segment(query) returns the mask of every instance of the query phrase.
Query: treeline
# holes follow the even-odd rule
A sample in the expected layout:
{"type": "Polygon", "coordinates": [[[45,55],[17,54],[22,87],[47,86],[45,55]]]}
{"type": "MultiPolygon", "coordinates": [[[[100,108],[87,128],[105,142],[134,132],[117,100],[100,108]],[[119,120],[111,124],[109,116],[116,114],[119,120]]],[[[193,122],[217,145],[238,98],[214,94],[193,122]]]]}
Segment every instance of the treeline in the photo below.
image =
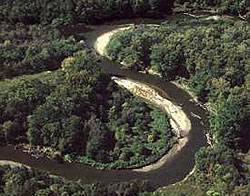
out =
{"type": "Polygon", "coordinates": [[[62,70],[51,72],[45,72],[29,76],[24,76],[8,80],[4,80],[0,82],[0,126],[1,144],[12,143],[16,144],[21,143],[29,143],[33,146],[43,146],[52,148],[56,150],[68,160],[81,162],[103,167],[124,168],[145,165],[158,159],[171,148],[173,141],[172,139],[173,135],[169,122],[169,117],[158,109],[148,105],[128,92],[119,88],[109,77],[102,72],[97,62],[98,58],[89,51],[83,50],[76,53],[71,57],[66,58],[62,64],[62,70]]]}
{"type": "Polygon", "coordinates": [[[0,25],[1,30],[0,39],[0,61],[1,65],[0,76],[0,80],[6,78],[10,78],[26,74],[32,74],[48,70],[55,70],[59,68],[63,59],[69,56],[71,56],[76,52],[85,48],[84,42],[80,43],[76,41],[73,37],[66,37],[62,35],[58,29],[59,28],[58,24],[49,25],[45,26],[39,25],[7,24],[2,22],[0,25]]]}
{"type": "Polygon", "coordinates": [[[52,0],[54,1],[46,0],[11,0],[9,1],[3,1],[0,5],[0,19],[9,22],[13,23],[20,22],[27,24],[42,23],[50,23],[54,20],[60,20],[66,23],[77,23],[81,22],[90,24],[95,23],[99,23],[104,21],[122,18],[137,17],[144,17],[148,16],[155,17],[161,17],[164,15],[172,13],[173,4],[173,0],[102,0],[52,0]]]}
{"type": "Polygon", "coordinates": [[[205,1],[199,0],[176,0],[175,2],[178,4],[184,5],[186,9],[187,8],[191,8],[190,9],[199,11],[202,10],[213,10],[219,13],[226,14],[241,15],[245,15],[246,18],[249,18],[250,16],[249,8],[250,4],[248,0],[203,0],[205,1]]]}
{"type": "Polygon", "coordinates": [[[0,166],[0,195],[3,196],[59,196],[57,195],[64,196],[112,196],[139,196],[141,193],[152,190],[146,181],[132,181],[128,182],[116,183],[105,185],[97,183],[95,184],[84,184],[79,181],[70,181],[60,177],[53,177],[49,175],[49,173],[33,169],[29,169],[25,167],[11,167],[7,165],[3,166],[0,166]]]}
{"type": "Polygon", "coordinates": [[[210,114],[209,118],[211,130],[210,134],[213,135],[213,147],[203,148],[196,154],[196,165],[195,180],[198,186],[202,187],[206,195],[230,195],[242,189],[242,196],[246,193],[250,184],[247,175],[248,170],[237,153],[238,151],[247,152],[250,148],[247,140],[249,140],[249,120],[250,114],[249,109],[249,98],[247,90],[249,86],[249,62],[250,58],[249,47],[250,36],[249,35],[250,27],[248,23],[240,21],[223,21],[193,20],[184,19],[175,21],[168,21],[157,27],[152,27],[140,25],[115,35],[108,45],[107,49],[111,58],[127,64],[126,66],[137,70],[147,70],[152,69],[168,80],[172,80],[180,77],[198,97],[200,101],[207,102],[213,107],[216,112],[210,114]]]}

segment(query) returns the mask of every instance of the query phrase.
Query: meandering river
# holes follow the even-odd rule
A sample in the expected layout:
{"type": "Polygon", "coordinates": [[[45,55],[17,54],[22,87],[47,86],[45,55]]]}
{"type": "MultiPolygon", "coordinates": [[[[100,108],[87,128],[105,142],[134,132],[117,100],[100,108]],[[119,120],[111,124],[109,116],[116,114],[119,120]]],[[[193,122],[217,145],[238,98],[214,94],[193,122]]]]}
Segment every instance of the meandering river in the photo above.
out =
{"type": "MultiPolygon", "coordinates": [[[[83,164],[69,163],[60,164],[46,158],[42,158],[36,159],[18,150],[15,150],[14,147],[0,147],[0,160],[8,160],[22,163],[31,167],[47,171],[54,175],[62,176],[74,180],[80,179],[84,183],[102,182],[105,183],[125,181],[136,179],[147,179],[154,187],[160,187],[177,182],[185,178],[194,167],[194,160],[195,154],[201,147],[206,145],[205,133],[209,126],[206,120],[207,111],[206,111],[191,100],[193,98],[184,90],[179,88],[171,82],[167,82],[157,76],[140,73],[125,69],[121,69],[119,64],[111,61],[107,58],[103,57],[100,63],[104,71],[108,74],[127,78],[144,83],[155,89],[161,96],[172,100],[176,104],[181,105],[182,109],[190,120],[191,124],[191,129],[187,136],[189,140],[181,150],[163,165],[157,169],[147,172],[139,172],[131,170],[99,170],[83,164]],[[201,119],[196,117],[200,115],[201,119]]],[[[89,26],[89,32],[85,33],[87,46],[93,48],[96,41],[99,36],[105,33],[113,30],[121,26],[121,24],[132,23],[150,23],[159,23],[160,21],[135,20],[131,21],[126,21],[97,26],[89,26]]]]}

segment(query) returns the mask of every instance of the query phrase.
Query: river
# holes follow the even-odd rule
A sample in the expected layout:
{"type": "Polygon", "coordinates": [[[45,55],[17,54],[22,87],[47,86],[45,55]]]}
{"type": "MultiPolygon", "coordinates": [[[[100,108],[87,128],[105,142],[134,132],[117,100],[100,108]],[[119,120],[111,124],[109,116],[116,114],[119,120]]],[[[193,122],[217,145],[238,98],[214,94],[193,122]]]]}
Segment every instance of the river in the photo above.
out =
{"type": "MultiPolygon", "coordinates": [[[[14,147],[0,147],[0,160],[9,160],[25,164],[31,167],[47,171],[54,175],[62,176],[72,180],[76,180],[80,179],[84,183],[102,182],[105,183],[126,181],[136,179],[140,180],[144,179],[148,180],[155,187],[160,187],[177,182],[185,178],[193,168],[194,166],[195,153],[202,147],[206,145],[205,131],[208,129],[209,125],[205,119],[208,112],[195,103],[190,101],[193,98],[184,90],[179,88],[171,82],[168,82],[157,76],[140,73],[124,69],[120,69],[120,64],[110,61],[107,57],[102,57],[100,64],[107,74],[126,77],[149,85],[158,91],[161,96],[171,99],[174,103],[182,105],[183,110],[191,122],[191,130],[188,136],[189,140],[182,150],[171,158],[171,159],[158,169],[147,172],[138,172],[131,170],[99,170],[83,164],[71,163],[67,163],[61,164],[46,158],[40,158],[36,159],[24,153],[19,150],[15,150],[14,147]],[[201,117],[200,119],[191,114],[195,114],[201,117]]],[[[117,22],[106,25],[94,26],[89,27],[89,32],[85,33],[87,46],[93,48],[95,42],[98,36],[115,29],[119,26],[117,22]]],[[[136,21],[139,23],[152,23],[152,20],[148,21],[141,20],[136,21]]],[[[119,23],[131,23],[127,20],[119,23]]],[[[158,23],[161,21],[154,21],[154,23],[158,23]]],[[[135,22],[135,20],[130,22],[135,22]]]]}

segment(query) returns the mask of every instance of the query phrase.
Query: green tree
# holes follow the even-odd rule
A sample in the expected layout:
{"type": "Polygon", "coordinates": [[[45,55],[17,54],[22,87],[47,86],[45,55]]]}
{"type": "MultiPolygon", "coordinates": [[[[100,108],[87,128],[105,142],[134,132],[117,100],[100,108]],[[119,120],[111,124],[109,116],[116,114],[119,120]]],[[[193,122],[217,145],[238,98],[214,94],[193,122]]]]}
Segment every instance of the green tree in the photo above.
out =
{"type": "Polygon", "coordinates": [[[88,157],[93,159],[97,161],[103,162],[107,162],[108,160],[107,153],[106,155],[105,150],[110,150],[112,149],[114,144],[113,143],[112,141],[114,141],[112,137],[113,137],[111,133],[109,132],[105,126],[100,120],[96,119],[91,119],[89,123],[90,129],[87,146],[86,149],[86,154],[88,157]]]}

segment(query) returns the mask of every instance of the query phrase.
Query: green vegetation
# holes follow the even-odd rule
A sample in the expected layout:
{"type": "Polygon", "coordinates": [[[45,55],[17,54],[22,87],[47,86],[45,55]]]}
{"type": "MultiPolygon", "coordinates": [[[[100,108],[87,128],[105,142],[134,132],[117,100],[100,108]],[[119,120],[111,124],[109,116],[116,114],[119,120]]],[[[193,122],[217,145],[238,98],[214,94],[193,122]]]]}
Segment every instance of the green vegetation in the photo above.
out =
{"type": "Polygon", "coordinates": [[[201,10],[206,10],[215,12],[223,14],[244,15],[248,18],[250,17],[249,2],[248,0],[176,0],[175,3],[178,4],[183,5],[183,8],[195,11],[194,10],[200,11],[201,10]]]}
{"type": "Polygon", "coordinates": [[[60,35],[57,29],[58,24],[45,26],[39,25],[31,25],[29,26],[21,24],[17,24],[13,25],[2,22],[0,25],[1,30],[0,37],[1,46],[0,55],[1,61],[0,80],[6,78],[10,78],[21,75],[26,74],[31,74],[47,70],[53,70],[58,69],[63,59],[84,48],[84,44],[77,43],[73,37],[64,37],[60,35]]]}
{"type": "Polygon", "coordinates": [[[151,16],[152,17],[161,17],[164,15],[172,13],[173,4],[173,0],[128,0],[124,1],[120,0],[52,0],[54,1],[46,0],[43,1],[39,0],[12,0],[10,1],[3,1],[0,5],[0,19],[9,22],[13,23],[20,22],[27,24],[44,23],[49,24],[58,21],[60,21],[66,24],[73,23],[81,22],[86,23],[98,23],[110,20],[122,18],[143,17],[151,16]]]}
{"type": "MultiPolygon", "coordinates": [[[[74,35],[85,31],[84,24],[97,24],[116,19],[139,17],[151,17],[160,18],[172,13],[174,0],[11,0],[2,0],[0,6],[0,145],[27,143],[31,145],[47,147],[66,160],[90,164],[95,167],[124,168],[138,167],[154,162],[170,149],[175,141],[169,122],[168,116],[158,109],[145,103],[128,92],[118,87],[99,67],[98,58],[90,49],[86,49],[82,35],[74,35]]],[[[114,60],[125,63],[128,68],[138,71],[154,70],[167,80],[177,79],[182,84],[187,85],[200,101],[208,104],[213,110],[208,117],[210,122],[212,145],[201,149],[196,154],[195,173],[186,181],[152,192],[146,182],[129,182],[106,185],[98,184],[84,185],[80,182],[73,182],[60,178],[51,177],[48,173],[22,167],[0,166],[0,195],[33,196],[76,195],[99,196],[166,196],[248,196],[250,192],[249,120],[250,116],[249,105],[249,74],[250,56],[249,51],[250,35],[250,27],[248,22],[225,20],[216,21],[190,18],[185,17],[175,20],[170,20],[163,23],[158,27],[150,27],[143,25],[138,25],[113,37],[107,48],[110,57],[114,60]]],[[[181,5],[186,10],[198,11],[202,9],[222,14],[241,15],[248,19],[249,15],[248,0],[178,0],[174,3],[181,5]]]]}
{"type": "Polygon", "coordinates": [[[49,73],[42,73],[30,76],[25,76],[0,82],[1,94],[1,105],[0,109],[1,119],[1,132],[3,143],[19,143],[28,140],[32,146],[44,146],[53,148],[57,150],[69,160],[92,164],[104,167],[124,168],[128,167],[145,165],[158,159],[171,148],[173,135],[170,126],[168,117],[158,109],[148,105],[124,90],[118,88],[115,83],[111,81],[107,75],[103,74],[97,64],[97,58],[92,54],[86,51],[78,51],[73,57],[66,59],[63,63],[64,69],[49,73]]]}
{"type": "Polygon", "coordinates": [[[142,193],[146,191],[150,191],[151,189],[146,181],[135,181],[119,183],[115,183],[107,185],[100,184],[98,183],[89,185],[81,183],[81,181],[73,182],[60,177],[53,177],[49,175],[49,173],[23,167],[13,167],[7,166],[0,166],[0,196],[64,196],[112,196],[138,196],[142,193]]]}
{"type": "MultiPolygon", "coordinates": [[[[168,80],[179,78],[181,82],[189,86],[190,90],[195,93],[201,102],[207,102],[216,112],[210,114],[209,118],[211,127],[210,134],[213,135],[213,147],[203,148],[196,154],[196,169],[193,184],[200,187],[204,194],[210,196],[241,195],[246,195],[249,185],[249,174],[247,169],[242,168],[243,162],[239,157],[237,151],[247,152],[250,148],[246,141],[249,136],[249,131],[246,130],[249,125],[249,98],[247,90],[249,87],[249,64],[250,60],[249,49],[250,35],[249,37],[250,25],[246,22],[226,20],[215,21],[182,19],[183,20],[168,21],[157,27],[152,27],[141,25],[117,34],[111,40],[107,48],[107,50],[112,59],[125,62],[127,67],[137,70],[145,70],[152,69],[168,80]],[[240,193],[236,192],[242,189],[240,193]]],[[[164,191],[158,195],[165,195],[164,191]]]]}
{"type": "Polygon", "coordinates": [[[84,32],[84,24],[68,25],[81,22],[90,24],[103,22],[114,18],[128,16],[128,12],[131,17],[142,16],[150,16],[152,11],[155,16],[160,17],[171,12],[173,2],[156,0],[134,1],[78,1],[70,0],[62,1],[58,0],[52,1],[31,1],[13,0],[1,2],[0,7],[1,12],[0,55],[1,60],[0,81],[0,135],[1,145],[11,144],[28,143],[32,146],[40,146],[49,147],[54,152],[68,160],[91,164],[92,166],[119,168],[124,168],[142,166],[157,160],[170,149],[174,141],[168,117],[158,109],[146,104],[141,100],[134,97],[130,93],[118,88],[110,78],[101,71],[97,63],[98,59],[91,51],[85,49],[84,37],[74,32],[75,37],[71,36],[70,28],[79,27],[79,34],[84,32]],[[63,70],[57,70],[60,66],[63,70]],[[54,72],[43,72],[48,70],[54,72]]]}
{"type": "Polygon", "coordinates": [[[242,87],[247,79],[249,59],[248,46],[249,38],[249,32],[250,28],[247,22],[220,21],[188,20],[183,19],[175,21],[168,21],[157,27],[152,27],[140,25],[117,34],[112,38],[107,47],[107,51],[111,58],[120,62],[125,62],[127,67],[137,70],[144,70],[151,69],[157,72],[163,77],[170,80],[180,77],[190,78],[189,83],[190,88],[198,95],[200,99],[207,101],[208,97],[215,101],[219,96],[223,96],[221,91],[216,91],[217,87],[225,90],[236,87],[242,87]]]}

